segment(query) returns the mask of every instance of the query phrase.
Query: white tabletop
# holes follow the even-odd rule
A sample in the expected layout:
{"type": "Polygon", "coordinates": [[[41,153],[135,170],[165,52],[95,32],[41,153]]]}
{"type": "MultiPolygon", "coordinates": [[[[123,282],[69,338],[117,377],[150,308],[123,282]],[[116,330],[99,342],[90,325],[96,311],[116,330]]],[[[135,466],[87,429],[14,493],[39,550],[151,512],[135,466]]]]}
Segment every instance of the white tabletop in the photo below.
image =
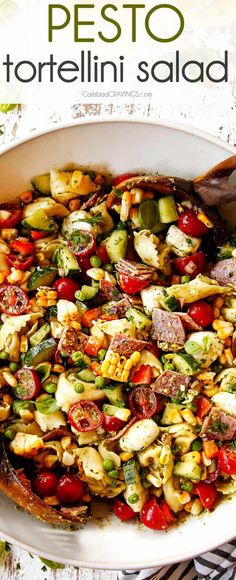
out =
{"type": "MultiPolygon", "coordinates": [[[[37,130],[42,130],[46,125],[61,122],[65,123],[75,119],[79,119],[90,116],[97,117],[108,117],[112,116],[150,118],[157,120],[183,124],[183,125],[200,129],[224,140],[232,145],[236,145],[236,133],[235,112],[236,106],[233,91],[231,95],[229,86],[228,104],[226,108],[218,102],[214,105],[207,103],[203,90],[201,94],[201,99],[198,104],[189,102],[188,105],[181,106],[180,104],[161,106],[157,103],[152,107],[146,98],[141,102],[129,101],[126,105],[121,101],[110,103],[104,100],[102,104],[64,106],[57,104],[53,108],[33,106],[19,107],[7,115],[0,114],[0,126],[4,133],[0,137],[0,145],[7,144],[37,130]]],[[[68,567],[54,571],[42,569],[44,564],[36,556],[32,557],[22,550],[12,547],[11,551],[0,567],[0,580],[64,580],[68,579],[73,580],[115,580],[117,572],[107,572],[72,568],[68,567]]]]}

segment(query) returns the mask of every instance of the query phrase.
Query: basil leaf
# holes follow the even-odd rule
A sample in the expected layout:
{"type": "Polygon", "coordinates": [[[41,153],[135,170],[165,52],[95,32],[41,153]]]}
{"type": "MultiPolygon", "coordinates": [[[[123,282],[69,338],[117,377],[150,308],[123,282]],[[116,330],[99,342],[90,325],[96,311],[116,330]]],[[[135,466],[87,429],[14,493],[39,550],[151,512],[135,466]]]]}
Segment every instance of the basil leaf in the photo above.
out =
{"type": "Polygon", "coordinates": [[[201,350],[201,348],[199,344],[194,341],[188,340],[185,345],[185,351],[189,354],[196,354],[200,352],[201,350]]]}
{"type": "Polygon", "coordinates": [[[44,414],[50,414],[55,413],[59,409],[55,400],[53,397],[47,396],[46,398],[42,398],[35,403],[38,411],[44,414]]]}

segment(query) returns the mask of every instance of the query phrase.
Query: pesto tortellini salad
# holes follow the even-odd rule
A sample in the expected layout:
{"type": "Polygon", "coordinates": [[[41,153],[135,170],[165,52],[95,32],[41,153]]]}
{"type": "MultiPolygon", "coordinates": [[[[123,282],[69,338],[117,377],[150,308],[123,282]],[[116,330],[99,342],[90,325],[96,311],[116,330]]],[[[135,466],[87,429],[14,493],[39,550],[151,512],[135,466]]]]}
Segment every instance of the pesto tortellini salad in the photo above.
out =
{"type": "Polygon", "coordinates": [[[236,490],[236,237],[233,224],[227,225],[216,208],[209,208],[203,194],[211,182],[203,177],[192,181],[157,175],[125,174],[112,179],[95,171],[74,169],[70,171],[56,170],[34,177],[31,190],[21,194],[15,203],[5,203],[0,206],[0,420],[1,429],[0,489],[22,507],[45,521],[58,525],[78,525],[90,516],[93,499],[109,500],[115,515],[123,521],[140,518],[143,525],[155,530],[165,530],[186,513],[196,515],[215,508],[220,499],[236,490]]]}

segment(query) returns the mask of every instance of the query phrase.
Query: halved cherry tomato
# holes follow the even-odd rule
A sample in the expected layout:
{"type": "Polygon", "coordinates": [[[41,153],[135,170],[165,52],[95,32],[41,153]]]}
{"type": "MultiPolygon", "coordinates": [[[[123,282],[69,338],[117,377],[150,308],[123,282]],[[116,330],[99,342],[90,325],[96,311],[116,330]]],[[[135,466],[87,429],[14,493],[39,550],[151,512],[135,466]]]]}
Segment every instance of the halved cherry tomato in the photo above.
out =
{"type": "Polygon", "coordinates": [[[36,241],[44,238],[48,236],[48,233],[46,232],[40,232],[32,230],[31,230],[30,234],[33,240],[36,241]]]}
{"type": "Polygon", "coordinates": [[[95,309],[87,310],[83,315],[81,321],[82,326],[91,328],[92,326],[92,322],[97,319],[100,318],[101,314],[101,309],[99,308],[93,308],[95,309]]]}
{"type": "Polygon", "coordinates": [[[212,407],[212,405],[207,398],[206,398],[202,396],[198,399],[197,404],[197,416],[201,419],[203,419],[205,417],[212,407]]]}
{"type": "Polygon", "coordinates": [[[47,496],[52,496],[56,494],[56,492],[57,486],[59,482],[59,477],[54,473],[49,471],[45,471],[43,472],[42,472],[37,475],[32,479],[31,484],[33,492],[41,498],[43,498],[47,496]]]}
{"type": "Polygon", "coordinates": [[[27,239],[22,237],[21,239],[20,237],[15,239],[10,243],[10,249],[23,255],[23,256],[27,256],[29,254],[33,253],[35,249],[35,245],[27,239]]]}
{"type": "Polygon", "coordinates": [[[15,285],[2,285],[0,288],[0,311],[7,314],[14,316],[20,315],[24,313],[28,305],[28,298],[26,293],[19,287],[15,285]]]}
{"type": "Polygon", "coordinates": [[[102,425],[105,431],[106,432],[110,432],[114,431],[117,432],[121,430],[125,425],[125,422],[118,418],[113,416],[105,415],[104,416],[102,425]]]}
{"type": "Polygon", "coordinates": [[[194,210],[185,210],[180,216],[178,220],[177,224],[180,230],[189,236],[200,237],[204,235],[210,231],[208,227],[200,220],[198,219],[197,214],[194,210]]]}
{"type": "Polygon", "coordinates": [[[81,432],[85,432],[93,430],[98,428],[102,424],[103,420],[103,413],[99,409],[96,404],[90,401],[82,400],[76,403],[71,406],[68,413],[68,417],[69,421],[73,427],[77,430],[81,432]]]}
{"type": "Polygon", "coordinates": [[[114,514],[122,521],[128,521],[135,518],[137,515],[132,509],[132,508],[123,502],[118,499],[117,498],[114,502],[113,509],[114,514]]]}
{"type": "Polygon", "coordinates": [[[57,296],[58,300],[61,299],[67,300],[72,302],[76,302],[75,293],[76,291],[80,290],[80,284],[75,280],[71,278],[65,277],[61,277],[54,282],[53,286],[57,291],[57,296]]]}
{"type": "Polygon", "coordinates": [[[85,347],[85,351],[89,356],[93,356],[96,357],[98,353],[98,352],[101,348],[101,347],[103,340],[97,338],[92,336],[89,336],[88,341],[85,347]]]}
{"type": "Polygon", "coordinates": [[[64,474],[60,479],[56,489],[56,494],[57,498],[61,504],[69,505],[78,502],[81,498],[84,492],[84,484],[77,476],[70,474],[64,474]]]}
{"type": "Polygon", "coordinates": [[[121,183],[126,180],[137,176],[137,173],[127,172],[128,173],[121,174],[119,175],[115,178],[113,183],[113,187],[116,187],[121,183]]]}
{"type": "Polygon", "coordinates": [[[17,380],[17,385],[14,390],[15,394],[16,394],[17,398],[24,400],[30,400],[36,397],[39,392],[41,388],[41,383],[39,377],[35,371],[28,368],[23,367],[16,372],[15,377],[17,380]]]}
{"type": "Polygon", "coordinates": [[[200,300],[193,303],[192,303],[188,310],[188,313],[195,322],[204,328],[208,326],[213,323],[214,317],[214,312],[212,306],[206,302],[202,301],[204,300],[200,300]]]}
{"type": "Polygon", "coordinates": [[[11,252],[6,256],[6,260],[10,267],[14,267],[22,271],[24,271],[32,265],[34,258],[34,252],[35,248],[34,244],[25,238],[17,238],[11,242],[9,247],[11,252]]]}
{"type": "Polygon", "coordinates": [[[181,275],[189,275],[191,279],[194,279],[196,276],[204,271],[206,264],[206,258],[205,253],[201,251],[193,255],[182,258],[177,258],[173,260],[173,265],[176,271],[181,275]]]}
{"type": "Polygon", "coordinates": [[[160,504],[160,508],[166,522],[168,524],[172,523],[174,520],[175,519],[173,514],[169,506],[165,500],[162,500],[160,504]]]}
{"type": "Polygon", "coordinates": [[[140,518],[142,523],[147,527],[154,530],[165,530],[168,526],[163,514],[155,498],[151,498],[151,499],[147,501],[143,508],[141,512],[140,518]]]}
{"type": "Polygon", "coordinates": [[[201,481],[195,485],[194,492],[198,494],[201,501],[203,505],[206,509],[211,509],[214,505],[216,501],[217,495],[217,491],[215,485],[211,483],[207,483],[203,481],[201,481]]]}
{"type": "Polygon", "coordinates": [[[236,451],[228,446],[229,447],[223,447],[219,450],[218,457],[218,464],[221,472],[228,475],[236,475],[236,451]]]}
{"type": "Polygon", "coordinates": [[[135,373],[132,378],[132,382],[134,385],[138,385],[140,384],[145,385],[149,385],[151,381],[152,373],[152,367],[149,365],[141,365],[140,369],[136,372],[135,373]]]}
{"type": "Polygon", "coordinates": [[[96,242],[94,237],[90,232],[86,231],[78,231],[78,232],[70,241],[69,239],[68,246],[69,250],[76,256],[80,258],[86,256],[90,256],[94,251],[96,246],[96,242]]]}
{"type": "Polygon", "coordinates": [[[118,283],[123,291],[127,293],[128,294],[135,294],[139,292],[148,286],[150,282],[150,280],[140,280],[138,277],[136,278],[126,275],[122,274],[118,274],[118,283]]]}
{"type": "Polygon", "coordinates": [[[110,262],[109,256],[108,255],[107,250],[105,245],[99,245],[101,246],[97,247],[96,252],[97,256],[99,257],[102,262],[106,264],[110,262]]]}
{"type": "Polygon", "coordinates": [[[158,358],[160,357],[160,354],[161,352],[158,346],[157,347],[157,342],[154,340],[153,340],[148,343],[147,344],[147,350],[149,350],[152,354],[158,358]]]}
{"type": "Polygon", "coordinates": [[[156,413],[157,409],[157,399],[155,393],[149,388],[139,387],[135,387],[130,393],[128,398],[129,400],[129,404],[132,414],[139,419],[143,419],[148,418],[152,416],[156,413]]]}
{"type": "Polygon", "coordinates": [[[16,226],[20,221],[21,217],[21,210],[19,206],[15,204],[11,203],[4,203],[0,205],[0,228],[12,228],[16,226]]]}

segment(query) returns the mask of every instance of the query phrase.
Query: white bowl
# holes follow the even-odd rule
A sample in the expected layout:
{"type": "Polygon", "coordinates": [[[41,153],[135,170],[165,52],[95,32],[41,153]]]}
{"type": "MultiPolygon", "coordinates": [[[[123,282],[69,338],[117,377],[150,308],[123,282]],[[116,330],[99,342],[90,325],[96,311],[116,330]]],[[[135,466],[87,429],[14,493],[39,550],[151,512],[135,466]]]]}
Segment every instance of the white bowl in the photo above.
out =
{"type": "MultiPolygon", "coordinates": [[[[0,160],[0,192],[1,200],[11,199],[29,187],[31,177],[55,167],[62,167],[68,164],[92,165],[101,166],[116,174],[126,171],[140,169],[185,177],[194,177],[226,158],[235,151],[226,144],[196,131],[187,131],[182,128],[143,122],[118,121],[96,122],[92,121],[55,128],[49,132],[31,137],[3,151],[0,160]]],[[[123,524],[114,518],[107,519],[99,524],[91,520],[82,530],[75,532],[67,532],[49,527],[16,508],[6,497],[0,496],[0,536],[21,547],[55,561],[91,568],[112,569],[134,569],[151,568],[191,558],[230,540],[235,536],[236,498],[222,503],[213,513],[194,518],[188,518],[185,523],[166,532],[154,532],[135,523],[123,524]]]]}

